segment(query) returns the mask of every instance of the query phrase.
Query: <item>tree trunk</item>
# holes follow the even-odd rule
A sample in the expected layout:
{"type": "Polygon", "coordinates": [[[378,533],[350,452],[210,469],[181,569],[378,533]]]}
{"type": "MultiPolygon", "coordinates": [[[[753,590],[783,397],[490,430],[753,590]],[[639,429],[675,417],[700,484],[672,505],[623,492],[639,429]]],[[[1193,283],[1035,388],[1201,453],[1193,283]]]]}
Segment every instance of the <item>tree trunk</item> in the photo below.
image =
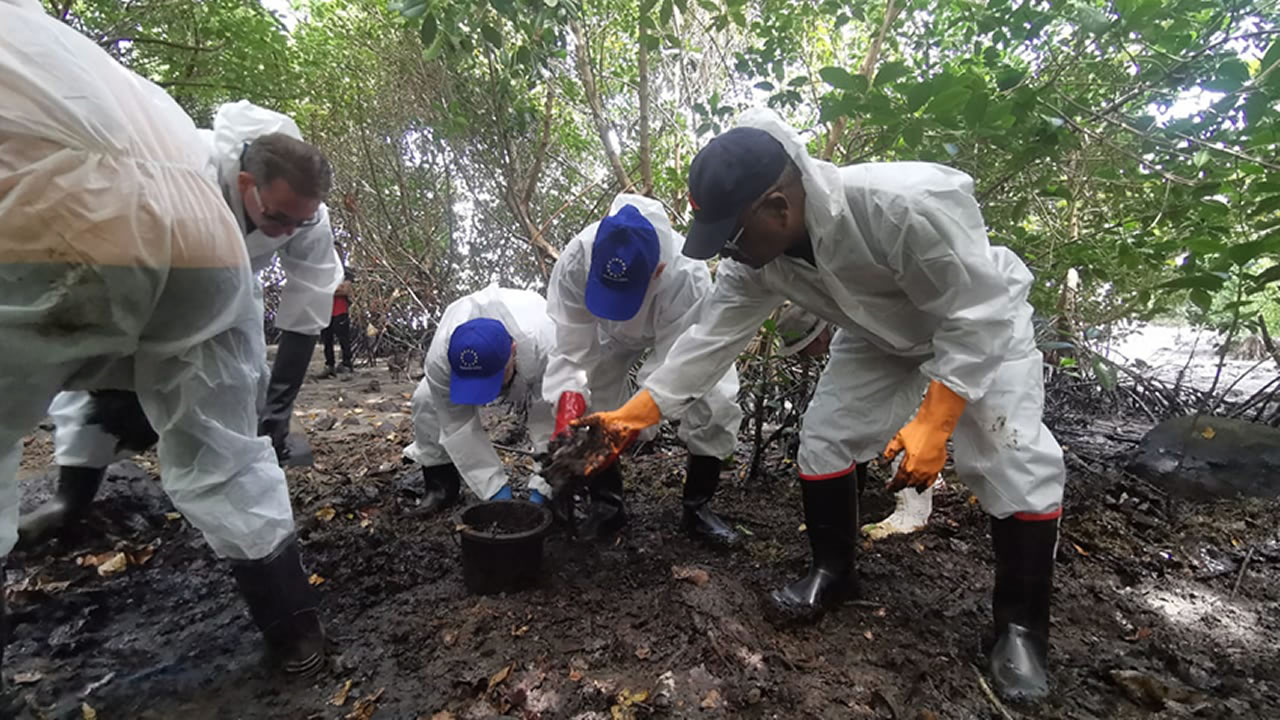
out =
{"type": "Polygon", "coordinates": [[[641,31],[637,60],[638,78],[639,122],[640,143],[639,154],[640,166],[642,178],[642,194],[652,197],[654,186],[651,158],[650,133],[650,112],[648,51],[645,32],[641,31]]]}
{"type": "Polygon", "coordinates": [[[609,142],[610,125],[606,120],[590,62],[589,47],[585,36],[579,23],[575,21],[570,24],[575,40],[576,67],[590,108],[595,126],[607,157],[615,175],[625,192],[632,184],[617,152],[609,142]]]}

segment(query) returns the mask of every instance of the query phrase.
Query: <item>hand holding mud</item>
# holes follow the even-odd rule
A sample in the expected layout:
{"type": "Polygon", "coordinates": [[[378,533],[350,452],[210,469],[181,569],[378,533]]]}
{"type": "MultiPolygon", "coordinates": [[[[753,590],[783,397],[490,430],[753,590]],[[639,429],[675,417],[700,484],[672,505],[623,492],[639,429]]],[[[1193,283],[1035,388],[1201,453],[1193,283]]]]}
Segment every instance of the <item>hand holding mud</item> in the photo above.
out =
{"type": "Polygon", "coordinates": [[[601,426],[605,432],[600,436],[608,445],[610,451],[606,454],[594,455],[597,461],[588,463],[584,474],[590,475],[609,466],[634,440],[640,431],[657,424],[661,419],[661,412],[647,390],[642,389],[618,410],[596,413],[573,421],[571,425],[575,427],[588,426],[601,426]]]}
{"type": "Polygon", "coordinates": [[[931,486],[943,468],[947,458],[946,444],[967,404],[965,400],[937,380],[931,382],[920,407],[914,418],[901,429],[888,444],[881,459],[887,464],[901,453],[905,453],[896,473],[887,488],[895,492],[909,486],[921,492],[931,486]]]}

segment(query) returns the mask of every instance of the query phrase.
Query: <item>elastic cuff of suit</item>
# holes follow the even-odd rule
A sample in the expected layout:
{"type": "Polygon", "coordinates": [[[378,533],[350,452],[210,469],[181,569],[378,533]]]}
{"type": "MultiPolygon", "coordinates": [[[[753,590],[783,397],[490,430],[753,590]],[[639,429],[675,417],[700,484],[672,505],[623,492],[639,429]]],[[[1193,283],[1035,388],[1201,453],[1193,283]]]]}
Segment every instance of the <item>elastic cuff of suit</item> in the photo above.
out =
{"type": "Polygon", "coordinates": [[[806,474],[802,472],[798,473],[799,478],[804,481],[817,481],[828,480],[843,476],[853,472],[857,465],[855,460],[847,469],[831,473],[823,474],[806,474]]]}
{"type": "Polygon", "coordinates": [[[1060,507],[1053,510],[1042,513],[1020,512],[1014,513],[1013,518],[1020,521],[1027,522],[1037,522],[1057,520],[1062,514],[1062,508],[1060,507]]]}

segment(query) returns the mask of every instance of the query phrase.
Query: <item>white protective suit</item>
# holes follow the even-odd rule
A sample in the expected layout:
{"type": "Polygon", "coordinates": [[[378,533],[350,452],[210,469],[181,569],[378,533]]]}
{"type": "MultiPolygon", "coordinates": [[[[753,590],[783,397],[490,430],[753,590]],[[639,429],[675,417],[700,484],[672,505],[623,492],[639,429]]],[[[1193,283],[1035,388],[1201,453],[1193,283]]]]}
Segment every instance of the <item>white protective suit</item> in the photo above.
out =
{"type": "MultiPolygon", "coordinates": [[[[706,263],[686,257],[679,252],[685,238],[674,231],[661,203],[641,195],[619,194],[611,204],[610,215],[632,204],[656,229],[660,244],[660,261],[667,264],[659,279],[650,283],[640,312],[624,323],[595,317],[586,307],[585,294],[598,221],[577,234],[563,250],[552,271],[548,289],[547,312],[555,323],[556,337],[543,383],[543,397],[554,409],[562,392],[571,391],[582,393],[591,411],[618,408],[629,396],[628,373],[645,352],[652,349],[637,375],[641,384],[669,359],[671,348],[681,334],[695,322],[705,298],[711,295],[713,283],[706,263]]],[[[737,403],[739,380],[731,361],[694,396],[695,400],[685,408],[678,434],[692,454],[723,458],[733,452],[743,414],[737,403]]]]}
{"type": "MultiPolygon", "coordinates": [[[[449,340],[459,325],[476,318],[491,318],[501,322],[514,341],[516,357],[514,378],[500,398],[517,405],[527,402],[528,410],[527,430],[535,453],[546,452],[554,422],[552,410],[542,399],[542,386],[549,351],[554,340],[554,329],[547,315],[545,299],[533,291],[502,288],[492,285],[451,303],[443,313],[425,358],[425,374],[411,399],[415,441],[403,451],[405,457],[425,467],[453,463],[469,487],[480,499],[489,499],[508,482],[506,472],[483,427],[478,406],[455,404],[450,399],[451,370],[448,355],[449,340]]],[[[540,475],[535,474],[529,481],[529,487],[549,497],[552,489],[540,475]]]]}
{"type": "Polygon", "coordinates": [[[0,363],[0,556],[15,544],[19,502],[16,476],[22,437],[39,423],[55,393],[63,389],[132,388],[158,434],[164,487],[178,509],[200,530],[218,555],[252,560],[269,555],[295,529],[285,481],[268,440],[258,437],[255,407],[265,349],[260,309],[243,240],[208,171],[208,156],[190,119],[161,89],[122,67],[88,39],[45,14],[38,2],[0,0],[0,94],[5,109],[0,114],[0,337],[5,338],[0,363]]]}
{"type": "MultiPolygon", "coordinates": [[[[316,335],[329,324],[333,302],[333,294],[343,277],[343,266],[334,248],[327,208],[322,202],[318,211],[320,223],[277,237],[269,237],[260,230],[244,233],[247,228],[242,196],[237,185],[241,154],[249,142],[261,136],[277,131],[302,140],[297,124],[289,116],[242,101],[221,105],[214,116],[213,130],[199,130],[209,154],[208,160],[217,178],[224,198],[238,222],[255,275],[270,266],[274,257],[279,257],[285,281],[274,323],[277,328],[306,335],[316,335]]],[[[117,452],[115,437],[86,421],[90,402],[88,393],[60,393],[48,409],[56,427],[54,460],[59,466],[104,467],[116,460],[132,456],[130,451],[117,452]]],[[[262,287],[255,282],[252,291],[260,303],[262,287]]]]}
{"type": "Polygon", "coordinates": [[[841,168],[810,158],[801,139],[770,110],[751,110],[738,123],[766,130],[784,146],[804,177],[806,223],[817,265],[785,254],[758,270],[728,259],[720,263],[714,291],[699,322],[678,340],[666,364],[645,383],[664,416],[679,417],[732,363],[772,310],[786,298],[842,328],[833,339],[830,359],[804,419],[798,462],[802,476],[812,479],[844,474],[858,461],[879,455],[893,435],[915,414],[928,381],[937,379],[969,402],[954,433],[956,472],[992,516],[1050,512],[1060,507],[1065,477],[1061,448],[1041,421],[1043,401],[1042,358],[1034,343],[1027,293],[1033,277],[1018,257],[1006,248],[989,246],[970,176],[947,167],[925,163],[862,164],[841,168]]]}

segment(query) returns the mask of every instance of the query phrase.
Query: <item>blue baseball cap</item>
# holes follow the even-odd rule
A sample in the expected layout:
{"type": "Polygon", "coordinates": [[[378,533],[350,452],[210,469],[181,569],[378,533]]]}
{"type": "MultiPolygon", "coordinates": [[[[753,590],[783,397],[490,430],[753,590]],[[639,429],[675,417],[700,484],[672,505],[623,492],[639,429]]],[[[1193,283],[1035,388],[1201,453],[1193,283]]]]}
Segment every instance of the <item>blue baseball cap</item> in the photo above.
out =
{"type": "Polygon", "coordinates": [[[660,244],[656,230],[637,208],[626,204],[616,214],[606,217],[599,224],[594,243],[585,294],[585,302],[588,309],[595,316],[614,321],[625,321],[634,317],[643,304],[651,278],[660,261],[660,244]]]}
{"type": "Polygon", "coordinates": [[[789,158],[783,145],[766,131],[758,128],[742,126],[734,128],[712,139],[693,159],[689,173],[689,197],[693,218],[682,253],[694,259],[708,259],[718,254],[738,229],[738,217],[777,182],[787,165],[789,158]]]}
{"type": "Polygon", "coordinates": [[[497,398],[502,390],[506,368],[512,349],[512,338],[501,322],[490,318],[476,318],[459,325],[453,332],[450,338],[448,356],[451,369],[450,400],[455,404],[478,405],[488,404],[497,398]]]}

